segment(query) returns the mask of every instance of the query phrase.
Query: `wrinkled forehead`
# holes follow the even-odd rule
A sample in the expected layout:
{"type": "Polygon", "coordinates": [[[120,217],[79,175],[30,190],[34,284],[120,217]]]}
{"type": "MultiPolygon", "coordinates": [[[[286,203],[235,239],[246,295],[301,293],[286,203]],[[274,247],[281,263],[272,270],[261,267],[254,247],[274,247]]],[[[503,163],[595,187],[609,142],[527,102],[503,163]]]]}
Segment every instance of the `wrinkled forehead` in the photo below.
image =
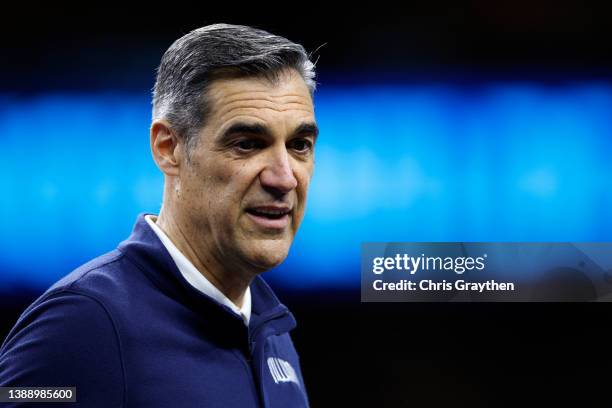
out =
{"type": "Polygon", "coordinates": [[[250,116],[255,120],[269,121],[274,119],[283,120],[307,120],[314,121],[314,106],[310,92],[303,78],[295,70],[289,70],[279,73],[273,77],[263,76],[251,77],[223,77],[215,79],[210,85],[207,92],[209,104],[209,124],[215,124],[220,126],[238,116],[250,116]]]}

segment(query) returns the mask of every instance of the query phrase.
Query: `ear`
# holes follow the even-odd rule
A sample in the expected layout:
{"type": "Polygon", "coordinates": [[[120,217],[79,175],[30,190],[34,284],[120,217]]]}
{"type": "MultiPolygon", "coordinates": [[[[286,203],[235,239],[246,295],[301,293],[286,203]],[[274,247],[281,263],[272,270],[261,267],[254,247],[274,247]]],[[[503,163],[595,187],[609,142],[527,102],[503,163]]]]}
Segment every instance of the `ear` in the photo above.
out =
{"type": "Polygon", "coordinates": [[[163,120],[155,120],[152,124],[150,130],[150,146],[153,158],[157,165],[164,174],[170,176],[178,176],[182,157],[182,149],[181,142],[167,121],[163,120]]]}

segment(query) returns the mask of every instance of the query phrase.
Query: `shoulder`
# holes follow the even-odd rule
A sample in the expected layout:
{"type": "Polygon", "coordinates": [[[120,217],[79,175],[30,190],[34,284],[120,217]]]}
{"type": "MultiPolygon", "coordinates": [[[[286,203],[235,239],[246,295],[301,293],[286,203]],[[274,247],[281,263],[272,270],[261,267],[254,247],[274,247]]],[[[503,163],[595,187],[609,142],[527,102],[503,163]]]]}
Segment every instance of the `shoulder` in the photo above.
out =
{"type": "Polygon", "coordinates": [[[88,406],[121,406],[125,393],[125,374],[121,340],[117,326],[113,303],[121,300],[121,294],[125,289],[125,284],[122,280],[122,271],[129,267],[120,251],[112,251],[81,266],[55,283],[23,312],[0,348],[0,386],[77,386],[77,401],[88,406]]]}
{"type": "Polygon", "coordinates": [[[114,250],[98,257],[82,265],[67,275],[62,278],[50,287],[41,297],[45,297],[57,292],[61,292],[62,290],[73,289],[83,292],[86,292],[102,280],[107,280],[112,279],[116,270],[121,269],[124,262],[124,255],[118,250],[114,250]]]}
{"type": "Polygon", "coordinates": [[[49,288],[26,310],[25,314],[32,308],[36,307],[50,299],[67,298],[77,295],[88,298],[91,302],[97,302],[102,309],[107,309],[110,314],[118,316],[126,310],[128,301],[133,298],[133,293],[139,291],[143,285],[150,285],[139,267],[122,252],[117,249],[96,258],[82,265],[59,280],[49,288]]]}
{"type": "Polygon", "coordinates": [[[95,401],[99,399],[109,406],[120,406],[124,393],[124,374],[120,343],[113,320],[104,305],[92,295],[63,287],[46,294],[33,303],[24,313],[11,331],[0,349],[0,386],[77,386],[78,401],[95,401]]]}
{"type": "Polygon", "coordinates": [[[97,258],[81,266],[58,281],[49,288],[24,311],[9,334],[2,349],[23,329],[32,330],[33,326],[44,328],[47,332],[61,335],[60,331],[85,329],[79,338],[88,335],[96,325],[111,327],[113,322],[102,295],[101,286],[108,286],[113,279],[113,270],[122,256],[120,252],[114,251],[97,258]]]}

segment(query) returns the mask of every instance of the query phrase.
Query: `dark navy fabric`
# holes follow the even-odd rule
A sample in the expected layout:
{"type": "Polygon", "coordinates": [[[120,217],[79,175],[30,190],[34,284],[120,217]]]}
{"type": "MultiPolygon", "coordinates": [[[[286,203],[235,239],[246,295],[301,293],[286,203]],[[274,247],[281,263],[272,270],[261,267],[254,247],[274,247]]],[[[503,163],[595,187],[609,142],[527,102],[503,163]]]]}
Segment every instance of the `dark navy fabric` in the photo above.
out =
{"type": "MultiPolygon", "coordinates": [[[[77,403],[65,403],[70,407],[241,407],[307,407],[308,402],[298,357],[288,332],[296,326],[293,316],[280,302],[262,278],[258,277],[251,283],[252,313],[248,329],[238,315],[194,288],[184,279],[166,249],[141,215],[136,222],[132,235],[115,250],[82,266],[53,285],[22,314],[0,349],[0,386],[77,386],[77,403]]],[[[64,403],[53,403],[54,408],[64,403]]]]}

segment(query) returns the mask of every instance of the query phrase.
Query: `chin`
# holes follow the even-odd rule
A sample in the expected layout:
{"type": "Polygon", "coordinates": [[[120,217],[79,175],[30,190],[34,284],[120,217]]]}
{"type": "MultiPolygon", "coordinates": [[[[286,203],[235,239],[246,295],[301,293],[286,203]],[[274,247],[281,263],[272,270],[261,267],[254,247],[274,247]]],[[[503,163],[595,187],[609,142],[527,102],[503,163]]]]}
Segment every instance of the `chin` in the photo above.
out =
{"type": "Polygon", "coordinates": [[[262,269],[267,270],[275,267],[282,263],[287,257],[290,245],[276,241],[270,242],[262,242],[254,248],[251,248],[247,255],[251,262],[253,264],[262,269]]]}

